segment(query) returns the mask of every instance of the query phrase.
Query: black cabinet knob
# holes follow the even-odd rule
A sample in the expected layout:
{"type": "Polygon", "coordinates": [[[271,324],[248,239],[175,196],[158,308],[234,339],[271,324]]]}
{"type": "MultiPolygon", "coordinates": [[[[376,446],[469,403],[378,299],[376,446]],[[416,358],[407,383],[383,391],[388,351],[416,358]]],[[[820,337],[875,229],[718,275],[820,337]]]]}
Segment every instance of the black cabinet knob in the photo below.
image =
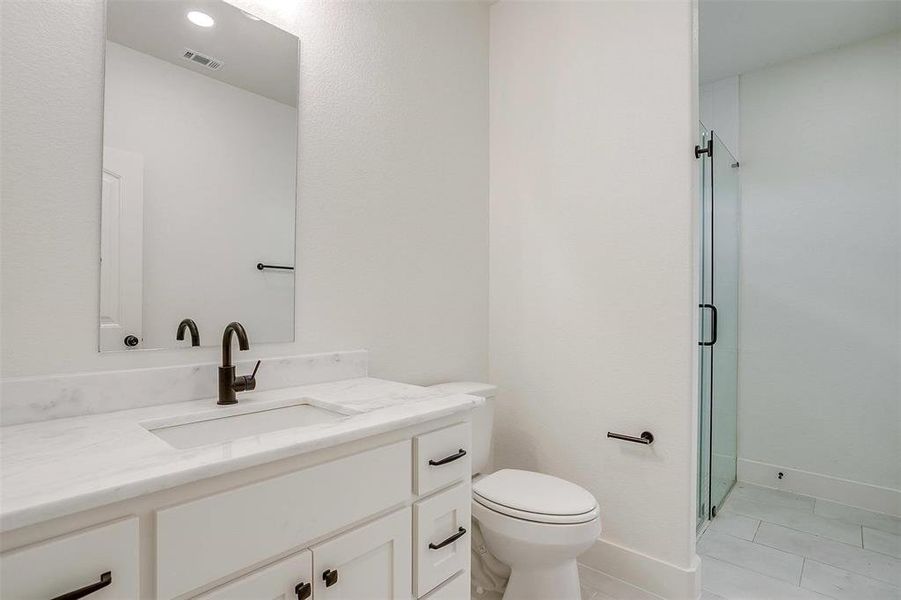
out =
{"type": "Polygon", "coordinates": [[[337,570],[329,570],[331,569],[323,571],[322,577],[326,584],[326,587],[330,587],[338,582],[338,574],[337,570]]]}
{"type": "Polygon", "coordinates": [[[312,595],[312,587],[311,583],[305,583],[301,582],[295,586],[294,591],[297,597],[297,600],[305,600],[312,595]]]}
{"type": "Polygon", "coordinates": [[[135,335],[129,335],[124,338],[124,344],[129,347],[134,347],[138,345],[140,340],[135,335]]]}

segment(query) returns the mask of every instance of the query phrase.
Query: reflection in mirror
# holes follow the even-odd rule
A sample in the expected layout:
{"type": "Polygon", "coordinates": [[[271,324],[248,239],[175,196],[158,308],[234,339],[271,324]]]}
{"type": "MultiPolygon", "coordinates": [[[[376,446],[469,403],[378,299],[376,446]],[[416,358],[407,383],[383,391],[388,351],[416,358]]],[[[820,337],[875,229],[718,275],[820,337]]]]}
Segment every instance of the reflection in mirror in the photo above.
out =
{"type": "Polygon", "coordinates": [[[192,346],[192,339],[175,340],[181,321],[193,319],[202,345],[218,345],[224,325],[234,320],[244,323],[252,342],[286,342],[294,338],[294,249],[297,154],[298,39],[292,35],[220,0],[108,0],[104,108],[104,144],[101,201],[100,351],[192,346]]]}

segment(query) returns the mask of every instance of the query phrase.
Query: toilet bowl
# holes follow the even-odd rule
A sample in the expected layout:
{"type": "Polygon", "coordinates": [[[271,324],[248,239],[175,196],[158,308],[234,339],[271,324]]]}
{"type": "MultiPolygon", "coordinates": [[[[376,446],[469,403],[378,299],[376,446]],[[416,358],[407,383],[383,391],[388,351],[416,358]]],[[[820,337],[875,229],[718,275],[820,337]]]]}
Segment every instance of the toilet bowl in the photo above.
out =
{"type": "Polygon", "coordinates": [[[479,525],[489,552],[512,569],[504,600],[535,600],[552,598],[560,600],[580,600],[580,586],[576,559],[595,542],[601,530],[599,507],[591,494],[578,486],[562,479],[535,472],[505,469],[482,478],[473,486],[472,515],[479,525]]]}
{"type": "MultiPolygon", "coordinates": [[[[435,386],[449,393],[465,393],[484,397],[486,403],[472,412],[472,457],[473,475],[472,516],[479,526],[488,552],[511,569],[511,574],[503,596],[504,600],[580,600],[581,594],[576,558],[593,545],[601,531],[600,511],[596,499],[586,490],[571,482],[545,474],[515,469],[505,469],[490,473],[488,469],[493,421],[495,387],[485,384],[461,382],[435,386]]],[[[479,568],[474,556],[473,571],[479,568]]]]}

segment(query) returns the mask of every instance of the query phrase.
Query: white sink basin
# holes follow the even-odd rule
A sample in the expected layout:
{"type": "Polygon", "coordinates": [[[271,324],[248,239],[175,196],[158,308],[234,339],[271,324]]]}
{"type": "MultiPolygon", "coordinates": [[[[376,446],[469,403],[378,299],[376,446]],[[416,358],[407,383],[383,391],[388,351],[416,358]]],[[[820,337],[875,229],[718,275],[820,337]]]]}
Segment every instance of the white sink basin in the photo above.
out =
{"type": "Polygon", "coordinates": [[[175,448],[182,449],[232,441],[241,438],[282,430],[335,422],[348,418],[346,414],[316,406],[308,398],[254,407],[231,407],[165,420],[159,420],[141,424],[149,431],[175,448]]]}

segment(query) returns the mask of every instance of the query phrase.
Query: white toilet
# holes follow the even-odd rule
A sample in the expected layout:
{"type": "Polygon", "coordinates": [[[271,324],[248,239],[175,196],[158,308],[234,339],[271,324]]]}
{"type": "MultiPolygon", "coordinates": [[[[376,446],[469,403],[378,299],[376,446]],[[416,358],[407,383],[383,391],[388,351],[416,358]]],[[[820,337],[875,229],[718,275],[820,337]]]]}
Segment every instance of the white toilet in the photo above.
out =
{"type": "Polygon", "coordinates": [[[506,469],[487,474],[493,425],[495,386],[477,383],[459,382],[434,386],[451,393],[463,393],[484,397],[487,402],[472,413],[472,460],[473,482],[472,515],[479,525],[489,552],[512,569],[503,600],[579,600],[581,596],[576,558],[594,544],[601,530],[599,507],[596,500],[588,491],[568,481],[536,472],[506,469]]]}

